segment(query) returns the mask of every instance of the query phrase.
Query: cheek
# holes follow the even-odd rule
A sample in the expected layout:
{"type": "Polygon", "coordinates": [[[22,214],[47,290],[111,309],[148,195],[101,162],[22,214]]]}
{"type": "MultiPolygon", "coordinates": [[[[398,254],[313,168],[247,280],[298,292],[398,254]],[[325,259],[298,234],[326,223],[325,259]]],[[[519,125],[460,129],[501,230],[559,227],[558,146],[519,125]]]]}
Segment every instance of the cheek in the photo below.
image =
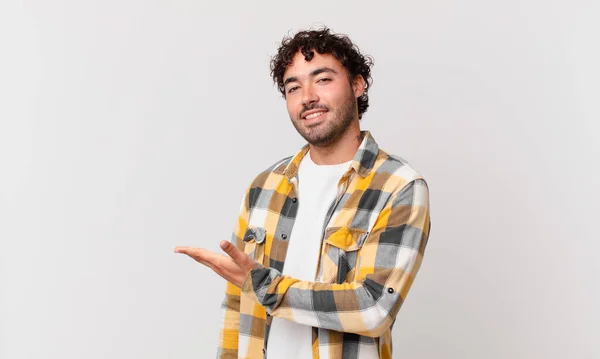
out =
{"type": "Polygon", "coordinates": [[[296,101],[290,100],[289,98],[287,99],[286,100],[286,104],[287,110],[290,115],[291,116],[295,118],[298,115],[299,111],[298,106],[296,101]]]}
{"type": "Polygon", "coordinates": [[[346,93],[347,93],[347,89],[339,87],[334,87],[332,86],[322,90],[319,95],[320,101],[324,105],[336,107],[337,106],[344,101],[346,93]]]}

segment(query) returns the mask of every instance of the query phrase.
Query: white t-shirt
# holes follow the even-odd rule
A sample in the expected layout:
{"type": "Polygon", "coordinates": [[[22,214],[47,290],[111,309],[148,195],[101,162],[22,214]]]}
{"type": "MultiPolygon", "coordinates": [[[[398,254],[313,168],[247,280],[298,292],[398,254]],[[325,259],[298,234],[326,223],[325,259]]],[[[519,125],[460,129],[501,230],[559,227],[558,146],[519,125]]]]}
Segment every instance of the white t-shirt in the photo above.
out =
{"type": "MultiPolygon", "coordinates": [[[[298,210],[294,225],[289,237],[289,243],[283,271],[284,274],[296,279],[313,282],[316,274],[324,222],[327,211],[337,195],[337,184],[350,165],[351,161],[336,165],[317,165],[311,160],[310,151],[304,157],[299,165],[298,180],[298,210]]],[[[312,331],[310,326],[303,325],[284,319],[273,317],[268,339],[267,358],[272,359],[312,359],[312,331]]],[[[378,358],[375,350],[375,356],[365,353],[361,353],[360,358],[378,358]]]]}

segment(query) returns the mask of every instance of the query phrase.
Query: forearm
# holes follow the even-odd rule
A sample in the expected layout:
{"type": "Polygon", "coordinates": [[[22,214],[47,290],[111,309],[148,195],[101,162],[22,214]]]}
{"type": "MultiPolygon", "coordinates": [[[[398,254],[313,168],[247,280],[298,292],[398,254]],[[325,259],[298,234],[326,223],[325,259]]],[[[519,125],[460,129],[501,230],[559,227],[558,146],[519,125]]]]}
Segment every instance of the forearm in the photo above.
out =
{"type": "Polygon", "coordinates": [[[383,333],[392,323],[409,290],[420,267],[427,242],[430,228],[428,190],[424,181],[413,181],[400,190],[389,201],[381,212],[369,235],[359,250],[358,257],[359,268],[354,268],[355,276],[353,282],[338,284],[307,282],[288,277],[275,270],[256,263],[242,285],[242,293],[265,307],[269,314],[303,324],[328,329],[376,337],[383,333]]]}
{"type": "MultiPolygon", "coordinates": [[[[392,323],[413,281],[414,276],[411,272],[397,271],[369,275],[358,282],[338,284],[317,283],[297,280],[283,275],[275,270],[256,265],[242,286],[242,293],[265,307],[270,315],[282,318],[306,325],[343,332],[348,332],[366,336],[377,337],[384,333],[392,323]],[[386,285],[380,285],[381,279],[376,276],[386,275],[386,285]]],[[[411,269],[416,270],[420,261],[416,258],[409,259],[413,264],[411,269]]]]}

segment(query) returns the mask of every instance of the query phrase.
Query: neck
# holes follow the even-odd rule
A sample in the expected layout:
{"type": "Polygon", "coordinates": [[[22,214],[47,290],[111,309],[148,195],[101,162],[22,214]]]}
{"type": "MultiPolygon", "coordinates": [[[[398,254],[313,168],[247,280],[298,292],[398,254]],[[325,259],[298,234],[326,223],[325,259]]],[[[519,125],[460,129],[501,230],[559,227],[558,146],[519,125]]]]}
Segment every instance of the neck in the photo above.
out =
{"type": "Polygon", "coordinates": [[[311,158],[313,162],[319,165],[335,165],[347,162],[353,159],[363,139],[358,122],[354,120],[347,130],[334,142],[326,146],[321,146],[309,145],[311,158]]]}

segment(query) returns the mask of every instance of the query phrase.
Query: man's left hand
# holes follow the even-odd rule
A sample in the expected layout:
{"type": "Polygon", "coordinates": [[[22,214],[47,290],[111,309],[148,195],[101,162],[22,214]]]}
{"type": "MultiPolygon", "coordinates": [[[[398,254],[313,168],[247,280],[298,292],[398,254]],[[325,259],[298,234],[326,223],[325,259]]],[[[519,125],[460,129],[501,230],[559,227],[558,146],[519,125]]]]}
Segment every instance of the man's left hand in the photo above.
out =
{"type": "Polygon", "coordinates": [[[185,254],[202,264],[210,268],[219,275],[236,286],[240,287],[256,262],[248,255],[236,247],[231,243],[227,241],[221,241],[220,246],[228,255],[217,254],[201,248],[185,247],[180,246],[175,248],[175,252],[185,254]]]}

